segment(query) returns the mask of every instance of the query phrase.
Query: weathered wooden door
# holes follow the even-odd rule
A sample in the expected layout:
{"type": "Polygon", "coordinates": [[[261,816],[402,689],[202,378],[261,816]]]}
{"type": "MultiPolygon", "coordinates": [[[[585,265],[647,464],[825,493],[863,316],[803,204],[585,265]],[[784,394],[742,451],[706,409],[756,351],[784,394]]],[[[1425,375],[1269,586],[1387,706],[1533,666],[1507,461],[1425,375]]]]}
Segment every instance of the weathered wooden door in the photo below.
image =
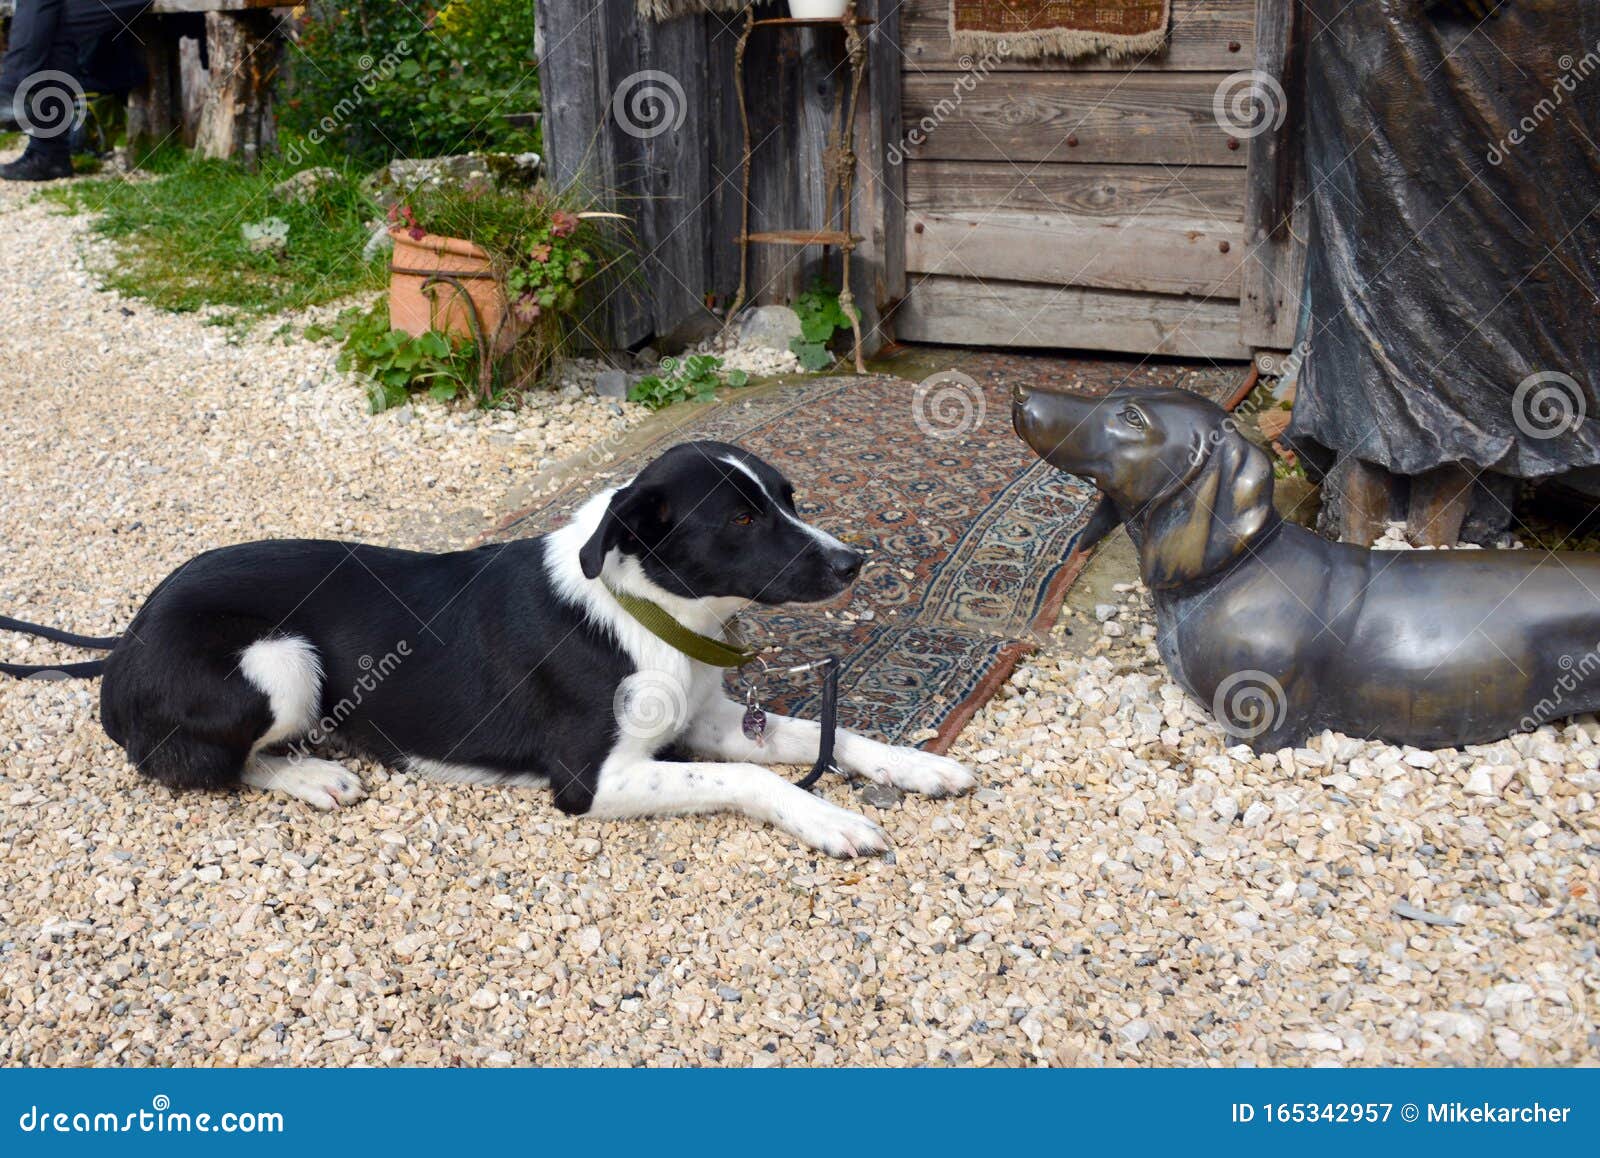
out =
{"type": "MultiPolygon", "coordinates": [[[[1174,0],[1168,47],[1145,58],[1012,61],[1002,54],[957,58],[948,33],[949,0],[906,0],[902,22],[907,294],[893,320],[902,340],[1022,347],[1062,347],[1231,359],[1248,357],[1252,346],[1286,344],[1295,305],[1283,301],[1283,272],[1274,267],[1268,303],[1261,270],[1250,270],[1246,164],[1280,143],[1287,107],[1248,108],[1253,96],[1269,104],[1278,97],[1257,70],[1257,0],[1174,0]],[[1262,301],[1240,308],[1249,286],[1262,301]],[[1262,115],[1274,130],[1258,130],[1262,115]]],[[[1263,30],[1278,38],[1294,0],[1261,0],[1263,30]]]]}

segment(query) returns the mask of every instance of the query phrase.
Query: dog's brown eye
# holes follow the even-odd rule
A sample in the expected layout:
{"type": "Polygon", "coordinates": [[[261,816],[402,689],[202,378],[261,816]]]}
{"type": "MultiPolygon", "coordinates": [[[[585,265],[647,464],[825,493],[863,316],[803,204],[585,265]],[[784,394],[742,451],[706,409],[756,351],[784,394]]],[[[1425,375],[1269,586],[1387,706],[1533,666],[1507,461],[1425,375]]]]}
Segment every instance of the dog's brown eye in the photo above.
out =
{"type": "Polygon", "coordinates": [[[1143,429],[1147,426],[1143,415],[1138,411],[1131,407],[1127,407],[1119,415],[1123,420],[1136,429],[1143,429]]]}
{"type": "Polygon", "coordinates": [[[754,517],[750,512],[746,511],[735,515],[731,521],[732,525],[743,527],[747,527],[753,525],[754,517]]]}

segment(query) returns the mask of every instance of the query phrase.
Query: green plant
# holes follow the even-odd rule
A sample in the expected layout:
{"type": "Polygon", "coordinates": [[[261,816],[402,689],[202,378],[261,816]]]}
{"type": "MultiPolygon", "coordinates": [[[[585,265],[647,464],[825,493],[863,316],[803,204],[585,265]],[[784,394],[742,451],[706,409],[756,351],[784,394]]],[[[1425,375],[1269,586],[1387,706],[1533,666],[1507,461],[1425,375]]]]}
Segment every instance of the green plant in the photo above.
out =
{"type": "Polygon", "coordinates": [[[710,401],[719,385],[738,387],[748,384],[748,375],[740,370],[723,371],[723,360],[715,355],[695,354],[682,359],[662,358],[659,367],[662,373],[642,378],[630,388],[627,400],[640,403],[652,410],[658,410],[681,401],[710,401]]]}
{"type": "Polygon", "coordinates": [[[424,157],[479,150],[517,152],[542,149],[539,130],[511,117],[541,109],[538,74],[533,55],[536,0],[451,0],[429,6],[394,3],[390,0],[311,0],[288,51],[289,77],[279,119],[290,147],[309,155],[320,149],[374,167],[397,157],[424,157]]]}
{"type": "Polygon", "coordinates": [[[622,215],[592,207],[595,203],[574,188],[557,193],[541,183],[529,189],[441,187],[424,191],[391,211],[390,222],[418,237],[424,233],[468,239],[487,252],[511,307],[512,343],[488,334],[498,351],[511,344],[505,368],[517,384],[535,382],[562,349],[580,337],[593,346],[603,345],[603,336],[588,332],[585,320],[597,311],[589,290],[599,294],[626,284],[633,274],[633,243],[622,215]]]}
{"type": "Polygon", "coordinates": [[[117,242],[99,276],[110,288],[177,312],[219,308],[219,321],[303,308],[379,287],[384,277],[382,260],[364,261],[362,253],[376,208],[360,187],[359,174],[345,162],[334,177],[320,183],[300,200],[276,196],[273,189],[295,171],[277,158],[264,158],[257,173],[231,162],[196,158],[180,147],[166,147],[146,157],[136,177],[109,176],[66,183],[44,191],[43,196],[70,212],[93,213],[92,231],[117,242]],[[281,249],[252,251],[241,227],[274,216],[288,225],[287,242],[281,249]]]}
{"type": "Polygon", "coordinates": [[[828,350],[829,344],[838,331],[850,328],[850,319],[839,303],[839,292],[819,281],[795,300],[794,308],[800,319],[802,330],[801,337],[791,340],[790,347],[799,359],[804,370],[814,372],[829,368],[835,360],[828,350]]]}
{"type": "Polygon", "coordinates": [[[406,402],[413,392],[425,389],[430,397],[446,402],[471,393],[477,355],[472,345],[435,330],[416,336],[390,329],[386,307],[382,302],[368,309],[353,308],[342,312],[331,327],[307,327],[306,337],[312,340],[334,336],[343,343],[337,366],[339,370],[357,372],[367,380],[370,409],[374,414],[406,402]]]}

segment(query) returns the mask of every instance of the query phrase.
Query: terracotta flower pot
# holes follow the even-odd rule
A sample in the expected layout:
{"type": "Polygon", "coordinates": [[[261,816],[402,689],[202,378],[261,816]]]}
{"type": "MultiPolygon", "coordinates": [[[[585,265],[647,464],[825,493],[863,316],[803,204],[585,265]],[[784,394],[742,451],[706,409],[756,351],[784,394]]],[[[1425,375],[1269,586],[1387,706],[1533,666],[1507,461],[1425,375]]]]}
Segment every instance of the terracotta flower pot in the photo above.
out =
{"type": "Polygon", "coordinates": [[[515,342],[518,326],[510,317],[504,289],[494,274],[489,254],[468,240],[425,234],[416,240],[403,227],[389,230],[394,241],[389,298],[390,328],[418,336],[431,329],[470,338],[475,337],[465,293],[475,306],[484,339],[503,351],[515,342]],[[437,278],[426,292],[422,286],[437,278]]]}

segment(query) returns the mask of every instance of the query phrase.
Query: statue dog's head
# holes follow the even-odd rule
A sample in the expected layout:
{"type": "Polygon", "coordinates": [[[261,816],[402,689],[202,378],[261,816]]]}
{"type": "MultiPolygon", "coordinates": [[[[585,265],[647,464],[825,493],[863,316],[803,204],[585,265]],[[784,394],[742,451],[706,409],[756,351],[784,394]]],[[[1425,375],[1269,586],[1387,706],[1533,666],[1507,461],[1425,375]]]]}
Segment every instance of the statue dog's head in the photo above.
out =
{"type": "Polygon", "coordinates": [[[1225,411],[1208,400],[1177,389],[1118,389],[1099,399],[1025,388],[1014,397],[1014,429],[1043,459],[1059,469],[1092,480],[1106,499],[1093,524],[1100,535],[1123,522],[1139,550],[1144,581],[1153,588],[1176,588],[1221,571],[1278,522],[1272,503],[1272,466],[1266,454],[1239,434],[1225,411]]]}

